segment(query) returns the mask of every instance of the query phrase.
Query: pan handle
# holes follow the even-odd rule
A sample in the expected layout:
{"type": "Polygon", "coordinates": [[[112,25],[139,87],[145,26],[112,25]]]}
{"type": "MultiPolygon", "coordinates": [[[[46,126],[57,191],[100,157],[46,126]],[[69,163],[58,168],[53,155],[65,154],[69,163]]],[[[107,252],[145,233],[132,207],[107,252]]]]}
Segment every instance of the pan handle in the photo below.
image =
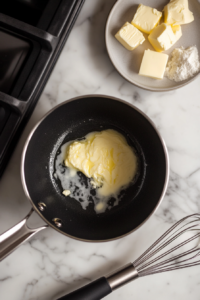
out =
{"type": "Polygon", "coordinates": [[[0,235],[0,261],[2,260],[12,252],[20,245],[31,237],[38,232],[48,227],[48,225],[45,225],[35,229],[31,229],[27,226],[27,222],[29,218],[34,210],[33,208],[32,208],[28,215],[20,222],[11,228],[7,231],[0,235]]]}

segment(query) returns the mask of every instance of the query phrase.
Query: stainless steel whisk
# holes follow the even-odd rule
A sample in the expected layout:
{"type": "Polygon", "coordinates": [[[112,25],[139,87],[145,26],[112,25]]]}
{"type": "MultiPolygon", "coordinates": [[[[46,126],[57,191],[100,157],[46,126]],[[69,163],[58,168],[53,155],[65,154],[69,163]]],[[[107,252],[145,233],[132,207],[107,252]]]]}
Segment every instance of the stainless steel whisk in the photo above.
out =
{"type": "Polygon", "coordinates": [[[168,230],[137,259],[133,263],[134,267],[137,269],[139,277],[173,270],[180,269],[193,266],[200,264],[200,260],[195,261],[200,254],[199,242],[194,245],[191,243],[198,240],[200,236],[200,214],[194,214],[184,218],[180,220],[176,223],[168,230]],[[190,245],[188,249],[178,254],[175,253],[180,249],[185,247],[186,245],[190,245]],[[173,245],[169,250],[165,250],[170,244],[173,245]],[[179,243],[177,243],[177,239],[181,239],[179,243]],[[169,256],[173,254],[171,258],[169,256]],[[163,251],[163,253],[159,253],[163,251]]]}
{"type": "Polygon", "coordinates": [[[195,266],[200,264],[200,257],[199,259],[200,251],[199,241],[200,233],[200,214],[192,214],[178,221],[157,240],[137,259],[132,263],[128,264],[115,272],[99,279],[59,299],[66,300],[97,300],[101,299],[116,289],[133,280],[143,276],[164,272],[195,266]]]}

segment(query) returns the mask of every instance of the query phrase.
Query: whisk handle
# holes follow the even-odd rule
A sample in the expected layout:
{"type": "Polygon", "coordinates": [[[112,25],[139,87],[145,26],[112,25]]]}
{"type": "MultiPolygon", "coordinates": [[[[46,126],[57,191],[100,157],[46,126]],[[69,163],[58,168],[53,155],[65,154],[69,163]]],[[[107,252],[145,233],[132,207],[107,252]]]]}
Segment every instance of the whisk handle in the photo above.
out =
{"type": "Polygon", "coordinates": [[[110,285],[109,286],[107,279],[104,277],[102,277],[85,286],[73,292],[58,299],[59,300],[97,300],[101,299],[112,292],[110,285]]]}
{"type": "Polygon", "coordinates": [[[137,278],[138,278],[138,273],[136,269],[134,267],[132,263],[131,263],[110,274],[106,277],[102,277],[83,287],[69,294],[58,299],[56,300],[98,300],[103,298],[107,295],[109,294],[116,289],[133,280],[137,278]]]}

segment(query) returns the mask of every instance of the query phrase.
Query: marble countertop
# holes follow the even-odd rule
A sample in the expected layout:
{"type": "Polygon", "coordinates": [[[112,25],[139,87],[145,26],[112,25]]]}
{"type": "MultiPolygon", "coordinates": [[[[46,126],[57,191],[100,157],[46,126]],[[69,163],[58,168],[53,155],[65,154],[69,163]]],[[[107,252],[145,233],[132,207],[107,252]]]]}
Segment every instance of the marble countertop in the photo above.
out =
{"type": "MultiPolygon", "coordinates": [[[[105,94],[117,97],[127,101],[138,107],[153,120],[165,141],[169,152],[170,164],[170,179],[166,195],[161,205],[155,214],[140,228],[135,232],[125,237],[115,241],[104,243],[87,243],[74,240],[62,235],[50,228],[42,231],[20,247],[0,264],[0,298],[8,300],[52,300],[71,291],[136,259],[154,240],[177,220],[189,214],[200,212],[200,112],[199,91],[200,79],[199,75],[192,83],[180,89],[166,93],[156,93],[143,90],[132,85],[123,79],[114,68],[107,55],[104,39],[104,32],[105,24],[109,11],[116,0],[87,0],[81,12],[51,76],[13,154],[5,172],[0,181],[0,234],[20,221],[30,211],[30,204],[23,191],[20,176],[20,164],[22,149],[29,132],[45,113],[58,104],[73,97],[88,94],[105,94]]],[[[198,300],[200,296],[200,266],[188,269],[165,273],[142,278],[125,286],[111,294],[105,299],[116,300],[144,300],[149,299],[198,300]]],[[[35,214],[30,221],[34,224],[41,223],[40,218],[35,214]]]]}

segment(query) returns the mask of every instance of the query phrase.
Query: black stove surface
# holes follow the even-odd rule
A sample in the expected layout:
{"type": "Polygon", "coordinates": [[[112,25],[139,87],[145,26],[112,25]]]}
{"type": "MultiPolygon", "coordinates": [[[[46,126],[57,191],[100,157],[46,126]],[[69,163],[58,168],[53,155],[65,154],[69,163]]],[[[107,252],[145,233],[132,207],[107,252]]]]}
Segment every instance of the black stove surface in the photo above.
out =
{"type": "Polygon", "coordinates": [[[50,75],[71,30],[83,4],[84,0],[8,0],[1,1],[0,8],[0,105],[0,176],[1,176],[11,155],[15,145],[39,98],[50,75]]]}

